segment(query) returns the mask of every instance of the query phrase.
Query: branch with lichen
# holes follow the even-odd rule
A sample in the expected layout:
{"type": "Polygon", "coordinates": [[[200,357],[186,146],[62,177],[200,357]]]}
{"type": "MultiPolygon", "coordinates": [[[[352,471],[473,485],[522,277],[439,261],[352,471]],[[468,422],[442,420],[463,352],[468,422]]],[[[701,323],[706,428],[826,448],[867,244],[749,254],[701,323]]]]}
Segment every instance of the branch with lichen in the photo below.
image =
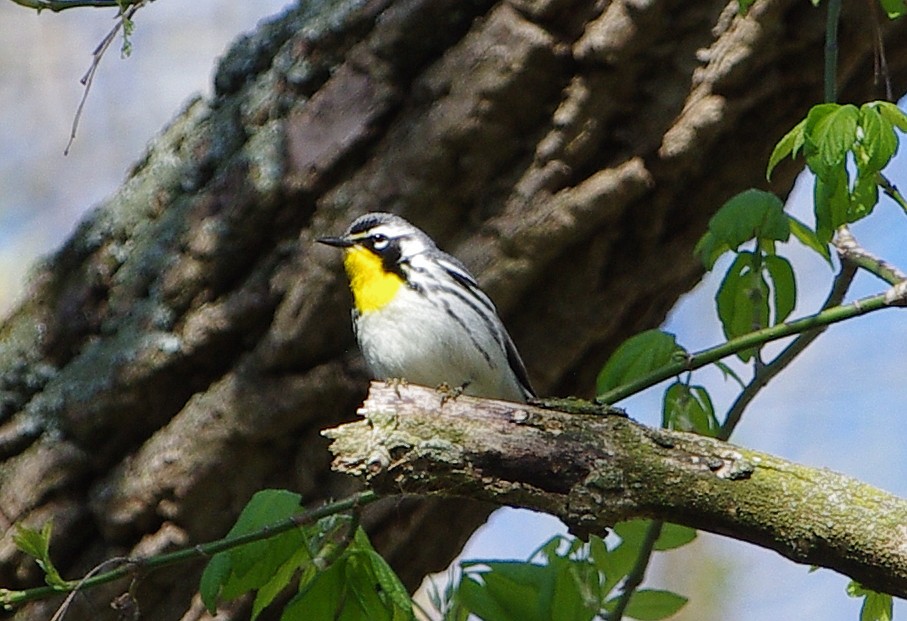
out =
{"type": "Polygon", "coordinates": [[[389,386],[376,382],[360,412],[365,419],[323,432],[333,440],[334,470],[363,478],[377,492],[462,496],[541,511],[560,517],[575,534],[604,533],[614,522],[639,517],[663,519],[759,545],[776,551],[796,562],[833,569],[872,589],[907,597],[907,549],[903,545],[907,524],[907,501],[843,475],[805,466],[701,436],[647,428],[619,414],[565,412],[524,405],[462,397],[445,400],[434,390],[413,386],[389,386]]]}

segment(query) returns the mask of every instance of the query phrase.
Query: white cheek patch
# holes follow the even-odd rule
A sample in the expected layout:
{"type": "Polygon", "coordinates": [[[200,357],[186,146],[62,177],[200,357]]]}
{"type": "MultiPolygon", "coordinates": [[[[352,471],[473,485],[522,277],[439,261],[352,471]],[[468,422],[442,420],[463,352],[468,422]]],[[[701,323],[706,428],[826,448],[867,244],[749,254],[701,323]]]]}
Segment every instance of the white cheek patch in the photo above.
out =
{"type": "Polygon", "coordinates": [[[410,259],[423,253],[426,249],[425,244],[419,239],[411,237],[402,237],[397,240],[401,253],[401,257],[405,259],[410,259]]]}

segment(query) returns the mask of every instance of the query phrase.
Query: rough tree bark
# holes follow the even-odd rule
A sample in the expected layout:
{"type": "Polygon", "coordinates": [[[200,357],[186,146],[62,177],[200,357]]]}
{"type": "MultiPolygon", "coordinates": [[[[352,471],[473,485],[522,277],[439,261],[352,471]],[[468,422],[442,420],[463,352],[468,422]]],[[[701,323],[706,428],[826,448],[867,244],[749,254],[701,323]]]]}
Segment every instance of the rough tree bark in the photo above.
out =
{"type": "MultiPolygon", "coordinates": [[[[191,102],[162,133],[116,195],[93,211],[64,246],[35,270],[28,300],[9,317],[0,333],[0,506],[6,534],[0,544],[0,584],[12,588],[41,581],[35,569],[10,543],[10,525],[55,520],[53,552],[66,575],[78,575],[111,555],[148,553],[221,535],[255,489],[288,486],[312,502],[349,493],[352,481],[330,474],[328,451],[320,430],[351,418],[368,385],[348,325],[348,296],[336,255],[311,243],[316,236],[340,231],[357,213],[380,208],[407,216],[465,261],[497,303],[543,394],[589,394],[593,375],[616,342],[656,323],[700,274],[690,251],[712,211],[737,190],[763,183],[764,164],[773,143],[821,97],[823,15],[801,0],[760,0],[744,19],[724,0],[633,0],[324,0],[303,3],[238,42],[217,70],[213,100],[191,102]]],[[[490,509],[485,505],[389,504],[367,518],[376,541],[410,586],[446,562],[490,509]]],[[[859,3],[842,23],[840,79],[847,100],[879,97],[874,81],[876,26],[859,3]]],[[[192,595],[200,566],[145,575],[133,590],[145,620],[204,617],[192,595]]],[[[901,94],[907,81],[907,25],[879,20],[894,91],[901,94]]],[[[68,619],[112,617],[105,604],[127,584],[82,597],[68,619]]],[[[48,619],[50,604],[36,604],[17,613],[21,619],[48,619]]],[[[795,169],[786,166],[775,176],[777,192],[788,191],[795,169]]]]}
{"type": "Polygon", "coordinates": [[[866,587],[903,597],[907,594],[907,501],[838,473],[798,465],[773,456],[697,435],[648,428],[633,421],[620,411],[562,411],[466,397],[443,399],[436,390],[416,386],[400,387],[375,383],[360,412],[366,419],[327,430],[337,470],[366,480],[373,489],[390,495],[413,494],[468,497],[524,507],[558,516],[575,534],[605,536],[608,528],[618,521],[643,517],[661,519],[724,535],[772,549],[797,562],[841,571],[866,587]]]}

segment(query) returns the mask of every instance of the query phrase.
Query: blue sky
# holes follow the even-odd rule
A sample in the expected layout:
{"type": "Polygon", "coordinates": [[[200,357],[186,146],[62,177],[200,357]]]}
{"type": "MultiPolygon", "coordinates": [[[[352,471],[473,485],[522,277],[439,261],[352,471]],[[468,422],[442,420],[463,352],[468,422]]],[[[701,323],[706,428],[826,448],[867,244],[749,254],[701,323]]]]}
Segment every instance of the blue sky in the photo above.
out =
{"type": "MultiPolygon", "coordinates": [[[[5,309],[20,289],[25,268],[39,255],[50,251],[69,234],[82,212],[115,190],[149,141],[193,93],[208,92],[214,59],[238,33],[287,4],[290,0],[261,0],[231,4],[227,11],[222,0],[196,0],[190,3],[156,3],[139,14],[132,58],[121,60],[115,48],[104,59],[71,154],[62,156],[81,91],[78,81],[88,67],[91,52],[111,25],[111,12],[81,11],[37,15],[0,0],[0,24],[0,33],[0,155],[0,310],[5,309]]],[[[827,466],[907,498],[907,455],[902,414],[905,391],[907,324],[902,311],[888,310],[834,327],[755,400],[733,438],[734,442],[817,467],[827,466]]],[[[703,565],[703,554],[723,569],[726,617],[741,621],[785,619],[857,620],[859,603],[843,595],[847,579],[825,570],[811,574],[773,553],[711,536],[702,536],[694,551],[654,566],[653,581],[671,589],[703,565]]],[[[560,527],[555,519],[523,511],[504,510],[475,536],[465,556],[523,558],[560,527]]],[[[665,325],[691,351],[719,343],[722,335],[711,302],[719,276],[711,276],[681,300],[665,325]]],[[[853,229],[865,247],[907,269],[907,217],[887,201],[872,218],[853,229]]],[[[793,242],[789,254],[797,269],[800,300],[796,314],[812,312],[824,298],[833,273],[826,264],[793,242]]],[[[647,424],[659,424],[660,391],[656,388],[622,403],[633,417],[647,424]]],[[[705,371],[696,377],[710,388],[720,411],[734,397],[733,384],[725,384],[717,373],[705,371]]],[[[811,221],[809,180],[791,202],[791,210],[803,220],[811,221]]],[[[883,291],[883,283],[864,275],[857,279],[851,298],[883,291]]],[[[907,187],[903,158],[888,170],[895,182],[907,187]]],[[[897,603],[896,618],[907,619],[907,604],[897,603]]]]}

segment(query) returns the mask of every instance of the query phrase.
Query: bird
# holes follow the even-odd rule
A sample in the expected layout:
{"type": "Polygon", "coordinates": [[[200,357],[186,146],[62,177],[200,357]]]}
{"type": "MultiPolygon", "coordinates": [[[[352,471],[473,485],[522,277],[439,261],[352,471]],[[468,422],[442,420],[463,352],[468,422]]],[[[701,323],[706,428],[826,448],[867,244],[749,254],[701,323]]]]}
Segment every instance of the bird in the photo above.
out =
{"type": "Polygon", "coordinates": [[[352,324],[360,350],[373,377],[380,380],[398,380],[430,387],[445,386],[462,394],[521,403],[535,397],[525,366],[492,301],[481,289],[476,280],[459,260],[441,250],[427,234],[400,216],[383,212],[369,212],[355,219],[340,236],[317,238],[317,242],[342,249],[344,265],[353,297],[352,324]]]}

